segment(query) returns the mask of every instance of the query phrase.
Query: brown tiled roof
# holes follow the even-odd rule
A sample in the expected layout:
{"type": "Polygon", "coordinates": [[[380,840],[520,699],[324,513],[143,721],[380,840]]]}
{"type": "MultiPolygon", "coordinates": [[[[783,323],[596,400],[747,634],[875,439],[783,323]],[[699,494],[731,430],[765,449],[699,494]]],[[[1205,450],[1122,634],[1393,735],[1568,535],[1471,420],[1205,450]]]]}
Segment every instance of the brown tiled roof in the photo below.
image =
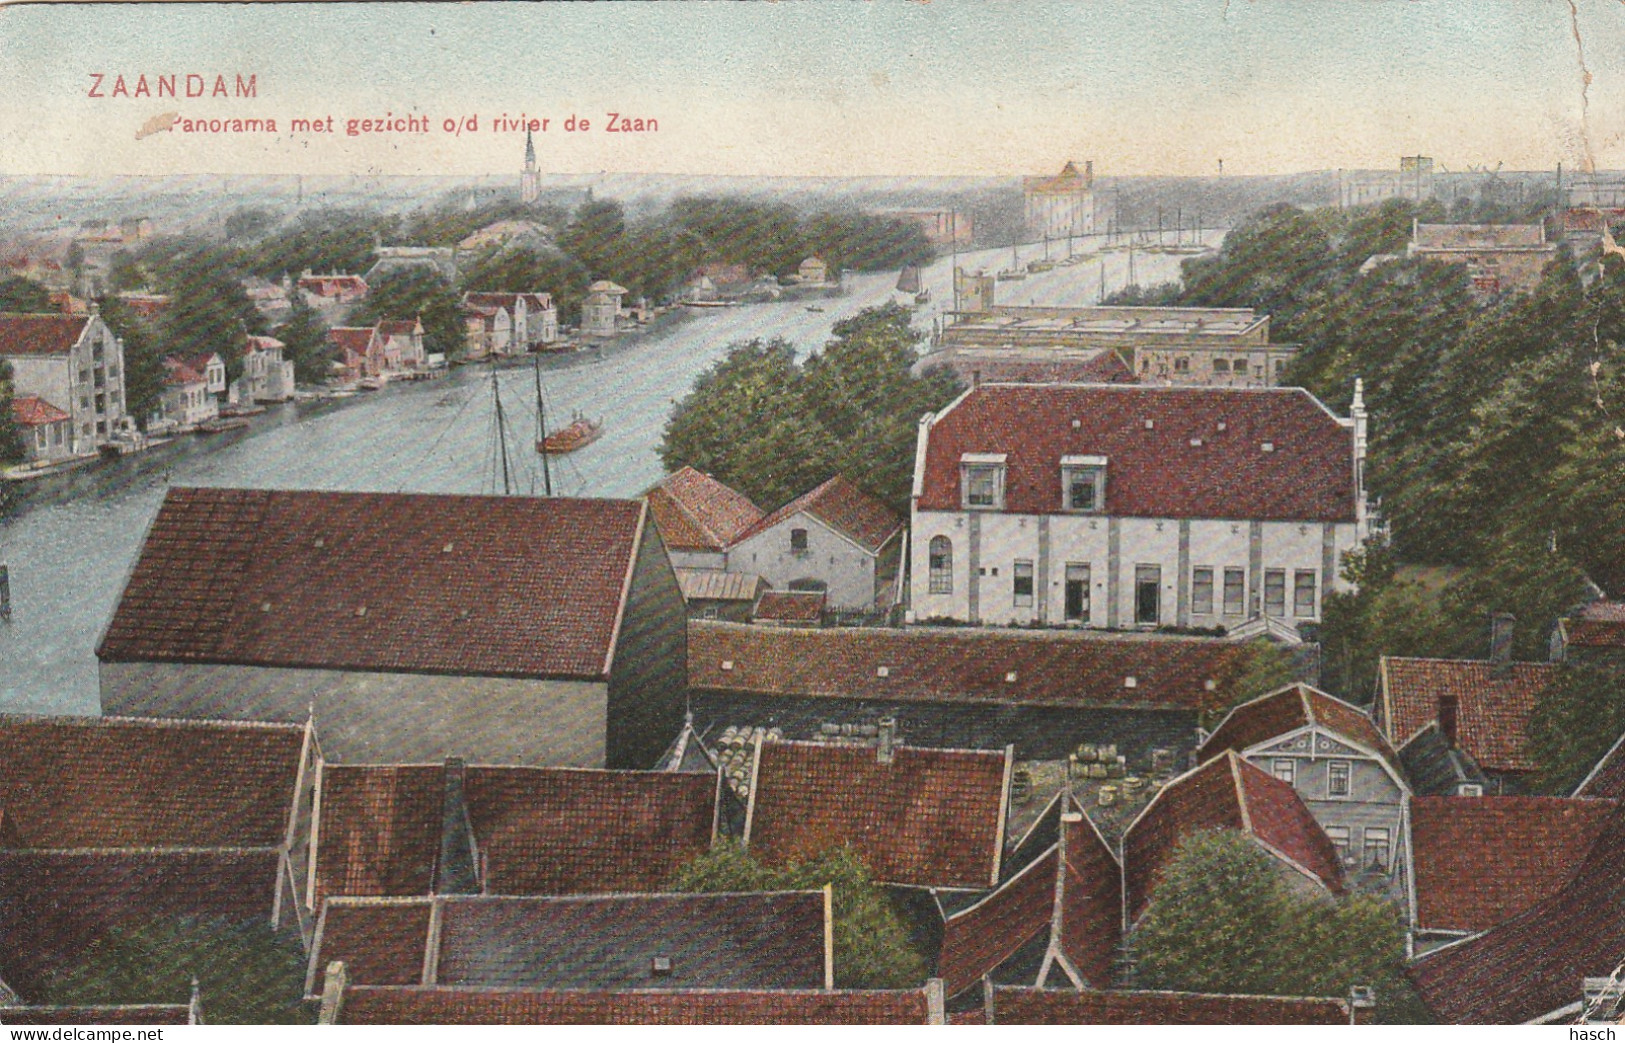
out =
{"type": "Polygon", "coordinates": [[[368,287],[364,279],[359,275],[341,274],[302,276],[298,281],[298,287],[309,289],[322,295],[331,295],[346,289],[366,291],[368,287]]]}
{"type": "Polygon", "coordinates": [[[767,586],[766,581],[759,575],[718,570],[675,567],[679,587],[685,600],[728,600],[754,603],[767,586]]]}
{"type": "Polygon", "coordinates": [[[409,336],[420,330],[420,323],[416,320],[381,320],[377,325],[378,332],[382,337],[399,336],[409,336]]]}
{"type": "Polygon", "coordinates": [[[203,373],[196,369],[185,360],[178,357],[168,357],[163,360],[163,364],[166,370],[165,382],[167,386],[177,387],[189,384],[198,384],[207,382],[203,373]]]}
{"type": "Polygon", "coordinates": [[[1062,818],[1062,844],[1064,851],[1054,944],[1088,985],[1099,989],[1112,983],[1117,948],[1122,936],[1122,868],[1115,855],[1090,821],[1081,815],[1077,820],[1062,818]]]}
{"type": "Polygon", "coordinates": [[[694,1025],[698,1026],[744,1024],[840,1025],[927,1024],[928,1006],[924,990],[867,991],[757,990],[633,990],[611,991],[478,989],[472,988],[398,988],[361,986],[345,989],[340,1024],[411,1025],[694,1025]]]}
{"type": "Polygon", "coordinates": [[[1577,787],[1573,796],[1625,800],[1625,735],[1622,735],[1577,787]]]}
{"type": "Polygon", "coordinates": [[[13,421],[20,426],[35,426],[71,420],[71,416],[42,398],[31,395],[13,397],[11,409],[13,421]]]}
{"type": "Polygon", "coordinates": [[[329,343],[347,352],[360,355],[366,354],[373,340],[375,333],[375,327],[334,327],[327,330],[326,338],[329,343]]]}
{"type": "Polygon", "coordinates": [[[1564,637],[1570,647],[1625,648],[1625,602],[1598,601],[1587,605],[1575,616],[1563,621],[1564,637]]]}
{"type": "Polygon", "coordinates": [[[1580,1001],[1583,977],[1609,977],[1625,953],[1625,806],[1614,810],[1574,877],[1557,894],[1479,936],[1426,955],[1409,969],[1410,977],[1438,1020],[1451,1024],[1517,1024],[1542,1017],[1580,1001]]]}
{"type": "Polygon", "coordinates": [[[903,528],[904,520],[883,503],[839,474],[761,518],[730,542],[736,543],[770,528],[799,513],[805,513],[823,522],[871,554],[876,553],[903,528]]]}
{"type": "Polygon", "coordinates": [[[1616,807],[1616,801],[1541,797],[1443,797],[1414,797],[1411,807],[1416,923],[1422,929],[1479,932],[1508,919],[1558,892],[1572,877],[1616,807]]]}
{"type": "Polygon", "coordinates": [[[281,349],[287,347],[283,342],[273,337],[265,336],[251,335],[246,338],[246,347],[250,351],[281,349]]]}
{"type": "Polygon", "coordinates": [[[1134,385],[983,385],[938,417],[929,431],[918,507],[923,510],[961,511],[960,457],[966,453],[1006,455],[1005,512],[1046,515],[1062,511],[1061,457],[1071,455],[1102,455],[1108,459],[1105,513],[1114,516],[1352,522],[1356,514],[1352,434],[1306,390],[1286,388],[1256,389],[1153,387],[1134,385]]]}
{"type": "Polygon", "coordinates": [[[1056,845],[978,902],[946,919],[938,960],[938,973],[950,998],[972,987],[1039,934],[1047,934],[1052,926],[1060,848],[1056,845]]]}
{"type": "Polygon", "coordinates": [[[318,927],[312,944],[306,994],[318,994],[323,990],[327,967],[332,961],[343,961],[350,981],[382,985],[421,985],[433,904],[428,898],[376,900],[338,898],[322,904],[318,927]]]}
{"type": "Polygon", "coordinates": [[[1136,920],[1148,904],[1160,873],[1174,856],[1181,840],[1201,830],[1234,829],[1251,835],[1271,853],[1290,862],[1336,894],[1342,890],[1342,876],[1334,846],[1292,788],[1239,758],[1228,750],[1168,784],[1132,823],[1123,838],[1123,849],[1126,908],[1130,922],[1136,920]]]}
{"type": "Polygon", "coordinates": [[[1382,732],[1364,711],[1307,685],[1296,684],[1235,707],[1197,750],[1198,761],[1205,761],[1227,749],[1242,753],[1252,747],[1314,723],[1371,751],[1385,760],[1398,771],[1398,758],[1382,732]]]}
{"type": "Polygon", "coordinates": [[[851,845],[878,880],[891,884],[984,889],[996,883],[1005,822],[1009,752],[950,750],[895,747],[890,764],[879,763],[877,749],[796,742],[766,742],[760,745],[750,791],[745,840],[754,855],[772,864],[804,859],[838,846],[851,845]]]}
{"type": "Polygon", "coordinates": [[[1492,661],[1386,657],[1381,660],[1380,678],[1383,686],[1379,709],[1386,732],[1395,746],[1401,746],[1437,718],[1440,697],[1455,697],[1457,708],[1457,745],[1489,771],[1524,772],[1538,767],[1526,749],[1528,724],[1540,693],[1551,683],[1556,667],[1550,663],[1512,662],[1505,676],[1497,677],[1492,661]]]}
{"type": "Polygon", "coordinates": [[[5,847],[43,849],[169,847],[278,847],[285,841],[305,740],[304,726],[142,720],[122,718],[6,717],[0,717],[0,811],[5,817],[5,847]]]}
{"type": "Polygon", "coordinates": [[[568,894],[653,891],[664,888],[679,867],[711,847],[718,779],[712,774],[571,769],[469,767],[465,792],[478,850],[485,861],[484,891],[494,894],[568,894]]]}
{"type": "Polygon", "coordinates": [[[1140,991],[1083,991],[996,986],[992,991],[990,1023],[1012,1025],[1345,1025],[1351,1023],[1347,1002],[1333,998],[1307,998],[1140,991]]]}
{"type": "Polygon", "coordinates": [[[62,355],[68,353],[84,333],[89,317],[57,314],[34,314],[0,313],[0,356],[45,355],[62,355]]]}
{"type": "Polygon", "coordinates": [[[1023,191],[1027,193],[1042,194],[1062,193],[1067,194],[1088,190],[1092,184],[1092,176],[1079,172],[1074,161],[1068,161],[1063,167],[1059,174],[1051,176],[1032,176],[1023,178],[1023,191]]]}
{"type": "Polygon", "coordinates": [[[316,838],[316,909],[328,896],[426,896],[433,888],[441,844],[445,781],[442,766],[347,766],[324,764],[319,784],[319,802],[316,838]]]}
{"type": "Polygon", "coordinates": [[[822,591],[768,591],[762,593],[755,604],[752,615],[754,619],[789,622],[817,622],[821,620],[828,595],[822,591]]]}
{"type": "Polygon", "coordinates": [[[763,511],[742,494],[694,468],[685,466],[664,479],[646,494],[653,515],[667,547],[694,550],[722,550],[763,517],[763,511]]]}
{"type": "Polygon", "coordinates": [[[325,905],[322,930],[311,953],[310,988],[320,992],[329,961],[345,960],[350,982],[358,985],[419,984],[548,989],[719,988],[758,989],[827,988],[827,903],[824,891],[717,894],[657,894],[548,897],[461,896],[402,901],[333,898],[325,905]],[[655,957],[670,960],[669,974],[654,971],[655,957]],[[430,938],[438,939],[433,961],[425,961],[430,938]],[[433,977],[423,978],[432,962],[433,977]]]}
{"type": "Polygon", "coordinates": [[[614,650],[623,592],[642,525],[642,505],[636,501],[396,494],[172,488],[161,506],[97,654],[104,661],[212,662],[270,666],[502,676],[600,679],[607,676],[614,650]]]}
{"type": "Polygon", "coordinates": [[[186,1004],[131,1004],[99,1006],[38,1006],[0,1007],[0,1025],[186,1025],[192,1023],[190,1006],[186,1004]]]}
{"type": "Polygon", "coordinates": [[[1153,636],[1101,636],[1079,632],[938,627],[882,628],[772,628],[708,621],[689,621],[687,658],[690,688],[778,695],[1064,707],[1108,707],[1197,710],[1211,697],[1208,691],[1250,653],[1247,644],[1214,639],[1153,636]]]}

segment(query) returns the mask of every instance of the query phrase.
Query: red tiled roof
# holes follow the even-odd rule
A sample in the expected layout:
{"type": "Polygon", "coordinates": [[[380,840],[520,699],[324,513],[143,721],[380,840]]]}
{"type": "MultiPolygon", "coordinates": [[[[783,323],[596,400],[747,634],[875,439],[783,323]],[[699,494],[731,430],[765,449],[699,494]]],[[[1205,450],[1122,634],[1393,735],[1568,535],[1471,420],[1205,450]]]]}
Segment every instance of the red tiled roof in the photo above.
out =
{"type": "Polygon", "coordinates": [[[165,385],[174,387],[206,383],[206,377],[187,362],[177,357],[166,357],[163,361],[166,370],[165,385]]]}
{"type": "Polygon", "coordinates": [[[1576,788],[1573,796],[1625,800],[1625,735],[1622,735],[1576,788]]]}
{"type": "Polygon", "coordinates": [[[432,892],[441,845],[445,775],[442,766],[345,766],[324,764],[321,774],[316,844],[316,892],[314,906],[319,909],[328,896],[419,896],[432,892]]]}
{"type": "Polygon", "coordinates": [[[382,320],[376,325],[380,335],[385,337],[398,336],[410,336],[420,331],[420,324],[418,320],[382,320]]]}
{"type": "Polygon", "coordinates": [[[1516,915],[1558,892],[1572,877],[1616,807],[1616,801],[1539,797],[1473,797],[1414,797],[1411,812],[1417,926],[1433,930],[1482,931],[1516,915]]]}
{"type": "Polygon", "coordinates": [[[1625,953],[1625,807],[1615,808],[1591,850],[1571,880],[1557,894],[1479,936],[1426,955],[1411,967],[1408,974],[1439,1021],[1451,1024],[1517,1024],[1542,1017],[1581,1000],[1583,977],[1609,977],[1625,953]]]}
{"type": "Polygon", "coordinates": [[[1293,789],[1227,750],[1167,785],[1130,826],[1123,839],[1125,895],[1129,921],[1137,920],[1151,898],[1158,878],[1184,838],[1201,830],[1232,829],[1250,834],[1275,856],[1287,860],[1337,894],[1343,886],[1336,850],[1293,789]]]}
{"type": "Polygon", "coordinates": [[[877,880],[888,883],[957,888],[986,888],[996,883],[1004,830],[1009,752],[950,750],[895,747],[891,764],[880,764],[876,748],[772,741],[761,744],[751,783],[745,840],[752,853],[773,865],[813,857],[833,847],[851,845],[877,880]]]}
{"type": "Polygon", "coordinates": [[[1364,711],[1307,685],[1296,684],[1235,707],[1197,750],[1198,761],[1205,761],[1226,749],[1242,753],[1253,746],[1312,724],[1318,725],[1372,751],[1397,769],[1398,758],[1379,728],[1364,711]]]}
{"type": "Polygon", "coordinates": [[[362,276],[345,274],[303,276],[298,281],[298,287],[309,289],[323,296],[334,295],[347,290],[358,290],[365,291],[369,288],[362,276]]]}
{"type": "Polygon", "coordinates": [[[975,904],[951,916],[945,922],[938,960],[938,974],[944,981],[947,996],[952,997],[972,987],[1039,934],[1050,931],[1054,911],[1059,855],[1057,844],[975,904]]]}
{"type": "Polygon", "coordinates": [[[658,985],[675,988],[790,989],[827,987],[827,908],[825,891],[740,893],[599,895],[555,897],[453,896],[406,900],[332,898],[325,906],[307,977],[311,991],[321,991],[329,962],[342,959],[355,985],[423,984],[538,989],[632,989],[658,985]],[[672,962],[668,974],[655,975],[651,959],[664,956],[672,962]],[[434,939],[433,961],[424,959],[434,939]]]}
{"type": "Polygon", "coordinates": [[[386,900],[337,899],[323,904],[312,946],[306,994],[319,994],[324,988],[327,966],[334,961],[343,961],[350,981],[381,985],[416,985],[422,982],[433,904],[429,899],[386,900]]]}
{"type": "Polygon", "coordinates": [[[1061,824],[1064,855],[1054,939],[1058,949],[1089,986],[1100,988],[1112,983],[1117,948],[1122,935],[1122,867],[1094,825],[1081,814],[1075,821],[1065,816],[1061,824]]]}
{"type": "Polygon", "coordinates": [[[363,986],[346,988],[339,1023],[386,1025],[737,1025],[753,1024],[838,1025],[927,1024],[928,1004],[924,990],[868,991],[756,990],[637,990],[610,991],[478,989],[472,988],[397,988],[363,986]]]}
{"type": "Polygon", "coordinates": [[[375,334],[375,327],[333,327],[327,330],[327,341],[345,352],[361,355],[366,354],[373,341],[375,334]]]}
{"type": "Polygon", "coordinates": [[[305,742],[304,726],[145,720],[123,718],[19,717],[0,717],[0,812],[4,817],[4,847],[36,849],[97,849],[151,847],[238,848],[279,847],[285,840],[305,742]]]}
{"type": "Polygon", "coordinates": [[[462,298],[462,303],[465,309],[493,312],[499,309],[512,308],[519,294],[503,292],[486,292],[472,291],[465,292],[462,298]]]}
{"type": "Polygon", "coordinates": [[[104,661],[207,662],[292,667],[590,679],[606,677],[614,651],[623,592],[643,523],[642,505],[637,501],[172,488],[161,506],[97,654],[104,661]]]}
{"type": "Polygon", "coordinates": [[[1349,1025],[1351,1015],[1345,1001],[1333,998],[1308,998],[1137,991],[1083,991],[997,986],[993,989],[991,1024],[1014,1025],[1349,1025]]]}
{"type": "Polygon", "coordinates": [[[251,335],[246,338],[246,347],[250,351],[281,349],[286,347],[285,343],[273,337],[251,335]]]}
{"type": "Polygon", "coordinates": [[[1625,602],[1599,601],[1587,605],[1575,616],[1563,621],[1564,635],[1567,645],[1574,647],[1625,648],[1625,602]]]}
{"type": "Polygon", "coordinates": [[[0,313],[0,356],[43,355],[56,355],[67,354],[83,335],[89,318],[85,316],[54,314],[34,314],[0,313]]]}
{"type": "Polygon", "coordinates": [[[469,767],[465,792],[478,850],[485,861],[484,891],[493,894],[569,894],[654,891],[664,888],[679,867],[711,847],[718,779],[712,774],[564,769],[469,767]]]}
{"type": "Polygon", "coordinates": [[[800,513],[805,513],[823,522],[871,554],[876,553],[903,528],[904,520],[884,504],[840,475],[836,475],[809,492],[761,518],[730,542],[737,543],[770,528],[800,513]]]}
{"type": "Polygon", "coordinates": [[[1245,642],[1156,636],[1102,636],[1076,632],[937,627],[887,628],[781,628],[691,620],[688,625],[688,667],[690,688],[776,695],[1069,707],[1109,707],[1198,710],[1206,703],[1208,681],[1216,684],[1250,652],[1245,642]]]}
{"type": "Polygon", "coordinates": [[[686,466],[664,479],[646,494],[662,538],[668,547],[680,549],[722,550],[763,517],[763,512],[745,496],[707,475],[686,466]]]}
{"type": "Polygon", "coordinates": [[[99,1006],[38,1006],[0,1007],[0,1025],[186,1025],[192,1023],[190,1006],[186,1004],[128,1004],[99,1006]]]}
{"type": "Polygon", "coordinates": [[[826,593],[821,591],[769,591],[762,592],[753,609],[753,619],[789,622],[817,622],[821,620],[827,599],[826,593]]]}
{"type": "Polygon", "coordinates": [[[1352,432],[1305,390],[1288,388],[1253,389],[1156,387],[1133,385],[983,385],[938,417],[929,430],[918,507],[923,510],[961,511],[961,456],[968,453],[1006,454],[1005,512],[1029,514],[1058,513],[1062,508],[1061,458],[1072,454],[1107,457],[1105,513],[1114,516],[1352,522],[1356,514],[1352,432]]]}
{"type": "Polygon", "coordinates": [[[1488,771],[1533,771],[1538,765],[1526,751],[1528,723],[1540,693],[1551,683],[1556,666],[1550,663],[1512,662],[1505,676],[1497,676],[1494,664],[1487,660],[1450,660],[1384,656],[1381,662],[1380,678],[1383,687],[1379,708],[1388,737],[1400,747],[1437,718],[1440,697],[1455,697],[1457,708],[1457,745],[1488,771]]]}
{"type": "Polygon", "coordinates": [[[11,409],[13,421],[18,425],[30,427],[71,420],[70,415],[38,396],[28,395],[13,398],[11,409]]]}

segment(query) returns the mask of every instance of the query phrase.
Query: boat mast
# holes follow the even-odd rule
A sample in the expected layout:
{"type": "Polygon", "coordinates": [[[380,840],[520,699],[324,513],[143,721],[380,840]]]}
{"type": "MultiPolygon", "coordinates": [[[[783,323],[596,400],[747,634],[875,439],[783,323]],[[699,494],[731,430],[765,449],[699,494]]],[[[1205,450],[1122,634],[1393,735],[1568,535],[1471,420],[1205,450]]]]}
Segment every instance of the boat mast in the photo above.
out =
{"type": "Polygon", "coordinates": [[[497,368],[492,366],[492,384],[494,399],[498,442],[501,459],[504,496],[512,494],[510,465],[506,435],[505,420],[497,376],[497,368]]]}
{"type": "Polygon", "coordinates": [[[537,413],[537,448],[541,457],[544,482],[544,495],[549,497],[553,495],[551,483],[549,458],[545,448],[546,429],[545,409],[540,378],[540,355],[534,361],[537,413]]]}

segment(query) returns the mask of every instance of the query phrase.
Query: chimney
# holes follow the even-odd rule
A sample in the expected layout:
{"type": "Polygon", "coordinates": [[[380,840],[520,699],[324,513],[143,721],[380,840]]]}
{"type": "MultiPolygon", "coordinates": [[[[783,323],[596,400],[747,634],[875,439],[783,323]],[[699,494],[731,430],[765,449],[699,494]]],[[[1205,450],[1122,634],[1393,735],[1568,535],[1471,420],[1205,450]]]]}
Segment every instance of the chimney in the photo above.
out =
{"type": "Polygon", "coordinates": [[[1456,746],[1458,727],[1458,697],[1454,695],[1440,695],[1437,702],[1437,719],[1441,733],[1451,747],[1456,746]]]}
{"type": "Polygon", "coordinates": [[[1491,673],[1493,677],[1502,678],[1510,675],[1512,643],[1516,619],[1511,613],[1495,613],[1491,620],[1491,632],[1490,651],[1491,673]]]}
{"type": "Polygon", "coordinates": [[[896,743],[896,719],[892,717],[884,717],[878,723],[877,762],[881,764],[891,764],[893,760],[894,750],[896,743]]]}
{"type": "Polygon", "coordinates": [[[435,875],[435,894],[478,894],[481,889],[464,789],[466,765],[461,758],[447,758],[445,764],[441,847],[435,875]]]}

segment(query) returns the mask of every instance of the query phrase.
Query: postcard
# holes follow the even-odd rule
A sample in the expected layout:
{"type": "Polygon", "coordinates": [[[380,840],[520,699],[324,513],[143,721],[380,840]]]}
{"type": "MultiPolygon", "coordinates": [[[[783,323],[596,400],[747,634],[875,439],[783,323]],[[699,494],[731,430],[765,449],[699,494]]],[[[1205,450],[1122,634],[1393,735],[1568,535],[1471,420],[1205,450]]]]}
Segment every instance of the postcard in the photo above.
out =
{"type": "Polygon", "coordinates": [[[763,3],[14,3],[0,11],[0,1024],[1613,1024],[1625,1011],[1625,377],[1625,7],[1605,0],[1540,3],[1053,0],[763,3]]]}

